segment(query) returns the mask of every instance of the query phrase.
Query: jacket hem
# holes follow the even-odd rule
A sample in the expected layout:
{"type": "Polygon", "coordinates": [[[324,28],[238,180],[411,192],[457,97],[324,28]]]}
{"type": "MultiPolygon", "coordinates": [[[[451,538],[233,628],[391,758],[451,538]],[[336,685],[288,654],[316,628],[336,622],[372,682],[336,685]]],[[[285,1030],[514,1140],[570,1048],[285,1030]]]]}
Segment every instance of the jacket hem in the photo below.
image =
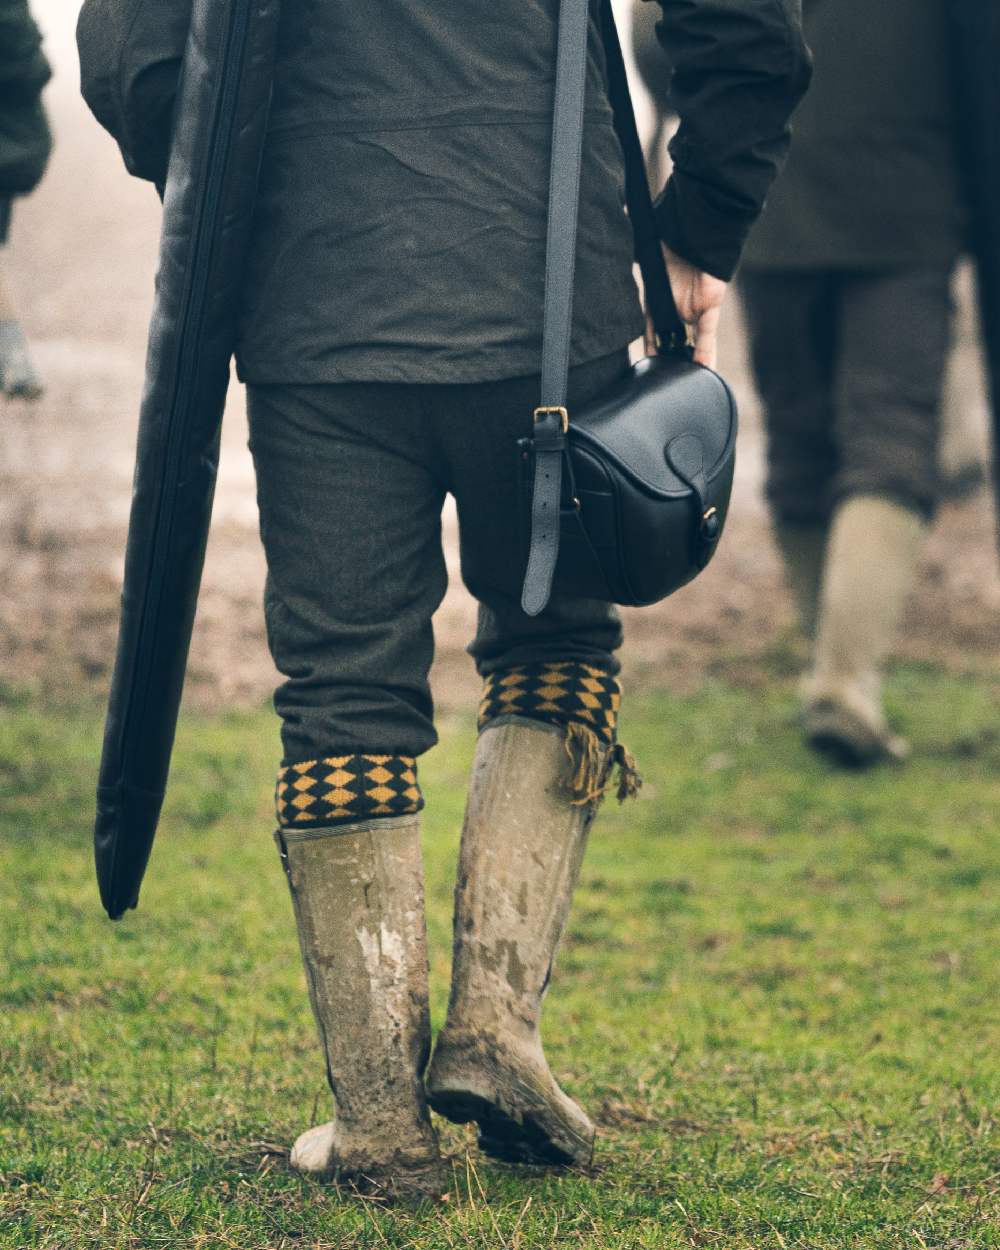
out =
{"type": "MultiPolygon", "coordinates": [[[[366,351],[364,361],[352,361],[333,351],[328,360],[298,364],[293,367],[260,368],[237,352],[237,377],[246,385],[319,385],[343,383],[465,384],[502,381],[510,378],[537,375],[541,366],[541,344],[536,348],[504,349],[477,359],[447,361],[435,352],[415,354],[387,349],[383,354],[374,350],[366,351]]],[[[641,336],[644,328],[643,317],[638,314],[626,323],[620,324],[602,336],[589,337],[574,345],[570,361],[571,367],[582,365],[622,349],[641,336]]]]}

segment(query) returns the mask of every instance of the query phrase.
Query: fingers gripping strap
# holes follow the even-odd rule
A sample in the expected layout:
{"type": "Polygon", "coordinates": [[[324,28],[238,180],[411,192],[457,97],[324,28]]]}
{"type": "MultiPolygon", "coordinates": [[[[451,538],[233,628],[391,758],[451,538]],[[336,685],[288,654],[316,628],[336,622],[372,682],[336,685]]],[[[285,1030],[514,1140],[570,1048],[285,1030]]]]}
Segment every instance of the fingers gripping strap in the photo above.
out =
{"type": "Polygon", "coordinates": [[[279,774],[275,796],[278,823],[283,827],[326,826],[341,822],[357,822],[372,818],[415,814],[423,808],[424,802],[417,780],[415,759],[398,755],[367,755],[353,754],[297,763],[284,767],[279,774]]]}
{"type": "Polygon", "coordinates": [[[532,499],[532,538],[522,597],[522,609],[529,615],[538,615],[548,602],[558,550],[560,496],[565,435],[564,419],[571,339],[573,292],[586,78],[589,5],[586,0],[561,0],[558,22],[557,54],[548,211],[541,375],[541,405],[535,417],[535,469],[532,499]]]}

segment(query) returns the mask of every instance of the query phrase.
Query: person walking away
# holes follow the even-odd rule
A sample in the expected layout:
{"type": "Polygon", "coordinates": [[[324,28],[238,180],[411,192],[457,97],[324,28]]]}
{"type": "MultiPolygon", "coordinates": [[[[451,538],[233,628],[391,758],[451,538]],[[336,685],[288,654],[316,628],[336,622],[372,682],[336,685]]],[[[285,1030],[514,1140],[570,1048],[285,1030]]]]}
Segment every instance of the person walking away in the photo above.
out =
{"type": "Polygon", "coordinates": [[[952,272],[963,245],[964,210],[957,171],[952,94],[945,48],[944,0],[804,0],[804,27],[815,57],[814,87],[796,115],[795,152],[748,244],[739,283],[750,330],[752,363],[765,414],[768,443],[768,492],[776,536],[804,630],[812,645],[812,663],[802,688],[804,729],[811,746],[852,767],[905,757],[907,746],[888,726],[881,699],[881,676],[915,572],[921,541],[938,499],[937,457],[942,386],[950,337],[952,272]]]}
{"type": "Polygon", "coordinates": [[[41,395],[41,385],[34,367],[3,263],[15,198],[31,193],[43,176],[51,148],[51,137],[40,95],[52,72],[41,46],[41,36],[29,12],[27,0],[0,0],[0,392],[11,397],[33,399],[41,395]]]}
{"type": "MultiPolygon", "coordinates": [[[[558,5],[554,0],[316,5],[285,0],[239,337],[268,573],[265,607],[270,647],[285,680],[276,695],[284,752],[277,785],[277,842],[290,887],[310,996],[325,1056],[336,1116],[299,1137],[290,1159],[299,1170],[400,1196],[444,1193],[448,1184],[427,1106],[456,1122],[477,1122],[483,1149],[497,1157],[555,1165],[587,1163],[595,1141],[592,1121],[553,1079],[542,1050],[539,1015],[595,810],[617,762],[622,794],[636,784],[618,735],[620,618],[610,603],[555,595],[538,617],[519,607],[527,550],[519,441],[529,436],[538,399],[548,183],[558,5]],[[439,517],[447,491],[457,499],[462,577],[480,607],[472,654],[484,684],[456,887],[452,994],[432,1062],[416,759],[436,742],[428,674],[433,651],[432,616],[446,589],[439,517]]],[[[656,205],[673,287],[702,361],[712,361],[719,301],[788,144],[787,118],[808,81],[809,65],[794,0],[662,0],[663,27],[675,49],[675,173],[656,205]]],[[[632,275],[633,241],[624,208],[622,158],[608,102],[600,3],[590,3],[587,97],[569,402],[582,404],[620,376],[644,323],[632,275]]],[[[135,168],[162,182],[154,138],[138,152],[129,140],[152,116],[169,118],[160,77],[144,110],[140,59],[121,74],[108,36],[133,8],[121,0],[87,0],[79,29],[85,93],[135,168]]],[[[139,14],[166,30],[173,8],[160,4],[139,14]]]]}
{"type": "MultiPolygon", "coordinates": [[[[986,485],[988,407],[979,370],[969,367],[967,356],[974,348],[978,331],[975,314],[976,297],[970,282],[961,281],[957,322],[959,341],[951,353],[944,386],[938,458],[939,499],[943,502],[960,502],[978,493],[986,485]]],[[[652,105],[652,119],[642,138],[651,188],[659,189],[668,175],[666,155],[668,138],[676,119],[670,104],[671,67],[656,36],[656,11],[648,0],[631,0],[631,47],[636,70],[652,105]]]]}

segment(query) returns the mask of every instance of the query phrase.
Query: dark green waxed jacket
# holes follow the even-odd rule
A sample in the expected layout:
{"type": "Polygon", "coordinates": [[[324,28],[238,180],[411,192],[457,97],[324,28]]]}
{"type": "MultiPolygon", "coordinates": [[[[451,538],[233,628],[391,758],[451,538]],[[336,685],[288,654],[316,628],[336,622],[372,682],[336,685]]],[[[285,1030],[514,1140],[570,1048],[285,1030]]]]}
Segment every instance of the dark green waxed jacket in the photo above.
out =
{"type": "MultiPolygon", "coordinates": [[[[670,49],[674,73],[672,103],[682,122],[671,147],[675,173],[656,206],[661,236],[674,250],[706,270],[728,278],[735,267],[743,242],[788,148],[788,116],[809,82],[809,57],[801,33],[800,0],[650,0],[661,10],[660,37],[670,49]]],[[[129,171],[162,185],[165,175],[176,86],[193,0],[84,0],[78,27],[83,93],[95,115],[117,140],[129,171]]]]}
{"type": "Polygon", "coordinates": [[[165,182],[179,74],[191,22],[192,0],[85,0],[79,15],[77,32],[81,69],[81,89],[87,103],[103,127],[116,139],[129,173],[162,186],[165,182]]]}
{"type": "Polygon", "coordinates": [[[0,198],[28,193],[38,184],[45,170],[51,146],[51,138],[41,101],[41,91],[50,76],[50,68],[41,46],[41,37],[28,9],[27,0],[0,0],[0,198]]]}

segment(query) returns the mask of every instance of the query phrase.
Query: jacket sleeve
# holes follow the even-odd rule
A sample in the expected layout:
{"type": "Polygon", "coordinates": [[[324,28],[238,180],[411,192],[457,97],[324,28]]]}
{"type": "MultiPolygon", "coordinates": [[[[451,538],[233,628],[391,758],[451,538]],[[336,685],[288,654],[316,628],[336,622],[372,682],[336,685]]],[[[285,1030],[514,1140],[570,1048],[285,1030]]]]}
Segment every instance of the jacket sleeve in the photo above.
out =
{"type": "Polygon", "coordinates": [[[727,281],[733,276],[747,233],[761,211],[767,193],[786,156],[790,140],[789,117],[811,80],[811,59],[801,29],[801,0],[658,0],[664,13],[656,31],[673,67],[671,102],[681,121],[670,147],[674,172],[654,205],[660,237],[671,249],[700,268],[727,281]]]}
{"type": "Polygon", "coordinates": [[[0,5],[0,106],[5,108],[36,104],[51,72],[42,48],[41,36],[24,0],[8,0],[0,5]]]}
{"type": "Polygon", "coordinates": [[[85,0],[78,19],[77,38],[81,70],[81,91],[92,112],[118,143],[128,172],[162,186],[166,178],[178,81],[191,19],[192,0],[85,0]]]}
{"type": "Polygon", "coordinates": [[[31,17],[26,0],[0,0],[0,198],[29,194],[43,177],[51,148],[51,136],[41,98],[42,89],[50,76],[50,68],[43,51],[40,33],[31,17]]]}

